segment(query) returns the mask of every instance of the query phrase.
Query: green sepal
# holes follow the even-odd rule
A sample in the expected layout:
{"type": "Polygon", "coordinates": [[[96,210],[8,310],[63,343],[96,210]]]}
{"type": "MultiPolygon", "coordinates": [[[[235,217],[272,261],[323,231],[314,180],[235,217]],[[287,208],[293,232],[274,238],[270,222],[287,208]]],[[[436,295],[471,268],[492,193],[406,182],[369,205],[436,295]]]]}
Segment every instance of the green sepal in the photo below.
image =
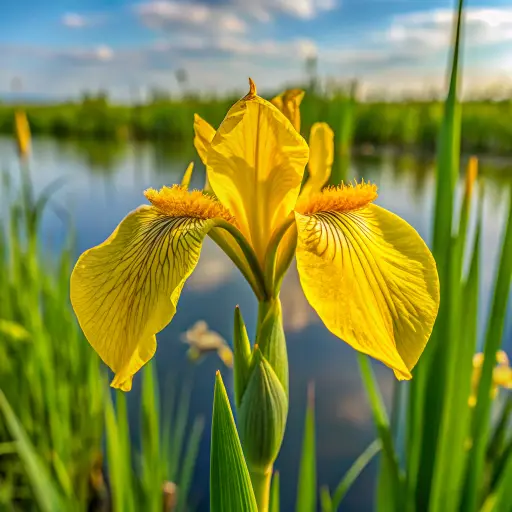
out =
{"type": "Polygon", "coordinates": [[[274,462],[279,452],[284,435],[288,409],[288,397],[278,377],[266,359],[257,345],[254,348],[250,371],[250,377],[238,411],[239,432],[247,463],[252,472],[256,470],[262,472],[266,471],[274,462]]]}
{"type": "Polygon", "coordinates": [[[238,306],[235,308],[234,321],[233,351],[234,361],[234,384],[235,402],[237,409],[240,407],[249,376],[249,370],[251,358],[251,347],[246,328],[242,315],[238,306]]]}
{"type": "Polygon", "coordinates": [[[229,401],[220,373],[217,371],[215,386],[211,438],[210,471],[210,512],[233,512],[238,511],[257,512],[257,505],[249,473],[240,443],[229,401]]]}
{"type": "Polygon", "coordinates": [[[287,397],[288,395],[289,385],[288,362],[286,342],[283,325],[282,316],[281,303],[279,297],[265,302],[260,302],[259,307],[259,313],[260,321],[256,339],[256,343],[259,347],[263,355],[274,371],[282,385],[287,397]]]}

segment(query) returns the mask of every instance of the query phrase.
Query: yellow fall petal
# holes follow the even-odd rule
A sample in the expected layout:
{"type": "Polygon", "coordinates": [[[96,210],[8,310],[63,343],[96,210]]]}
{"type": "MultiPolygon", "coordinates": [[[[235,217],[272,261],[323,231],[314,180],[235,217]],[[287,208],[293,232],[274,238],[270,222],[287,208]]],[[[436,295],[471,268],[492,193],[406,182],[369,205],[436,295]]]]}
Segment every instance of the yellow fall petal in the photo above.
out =
{"type": "Polygon", "coordinates": [[[300,133],[301,120],[300,113],[300,105],[304,97],[304,91],[299,89],[290,89],[273,98],[270,102],[283,113],[290,121],[295,129],[300,133]]]}
{"type": "MultiPolygon", "coordinates": [[[[343,198],[343,189],[339,193],[338,210],[320,211],[310,206],[309,213],[296,213],[298,233],[297,264],[302,287],[308,300],[330,331],[360,351],[378,359],[393,369],[398,379],[408,379],[430,336],[437,313],[439,302],[439,282],[435,263],[430,251],[414,229],[399,217],[376,205],[368,204],[350,210],[350,204],[357,203],[354,189],[346,191],[348,198],[343,198]]],[[[336,204],[327,193],[327,199],[319,200],[318,204],[336,204]]],[[[362,193],[371,193],[362,187],[362,193]]]]}
{"type": "Polygon", "coordinates": [[[231,108],[216,134],[208,151],[207,158],[207,170],[209,181],[216,196],[234,215],[242,232],[252,245],[261,263],[263,263],[266,248],[273,231],[287,216],[292,210],[297,199],[305,166],[308,159],[308,148],[306,143],[289,122],[273,105],[256,95],[254,89],[231,108]]]}
{"type": "MultiPolygon", "coordinates": [[[[202,242],[213,222],[210,218],[188,217],[171,217],[162,211],[169,206],[168,196],[161,209],[154,206],[143,206],[128,215],[104,243],[87,251],[79,258],[71,277],[71,301],[81,327],[87,339],[103,360],[116,374],[111,386],[127,391],[131,389],[132,376],[153,356],[156,349],[155,334],[162,330],[173,318],[181,291],[185,281],[195,268],[199,258],[202,242]]],[[[158,197],[153,196],[154,201],[158,204],[158,197]]]]}
{"type": "Polygon", "coordinates": [[[329,179],[331,172],[334,154],[334,133],[327,123],[315,123],[311,129],[309,141],[310,156],[308,164],[309,177],[302,191],[302,195],[308,195],[319,192],[329,179]]]}

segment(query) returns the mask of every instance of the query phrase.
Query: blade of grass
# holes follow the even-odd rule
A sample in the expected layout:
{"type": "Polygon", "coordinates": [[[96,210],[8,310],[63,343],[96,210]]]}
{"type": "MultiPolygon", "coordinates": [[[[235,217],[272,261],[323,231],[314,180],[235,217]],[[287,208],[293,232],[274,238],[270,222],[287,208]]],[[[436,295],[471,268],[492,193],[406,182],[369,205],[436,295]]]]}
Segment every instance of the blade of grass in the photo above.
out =
{"type": "Polygon", "coordinates": [[[46,467],[43,465],[27,435],[11,407],[2,391],[0,389],[0,409],[4,417],[6,426],[10,434],[16,443],[18,453],[30,481],[35,499],[43,512],[51,512],[64,510],[62,500],[57,489],[54,484],[46,467]]]}
{"type": "Polygon", "coordinates": [[[383,456],[381,473],[383,472],[389,479],[389,499],[393,502],[385,504],[388,510],[401,510],[402,497],[401,488],[401,476],[388,418],[382,398],[375,379],[369,358],[365,354],[358,353],[358,360],[363,383],[367,392],[372,412],[375,425],[382,444],[383,456]]]}
{"type": "Polygon", "coordinates": [[[187,505],[187,501],[189,494],[190,488],[199,450],[202,435],[204,427],[204,422],[202,418],[197,418],[194,422],[189,436],[183,459],[183,465],[180,472],[180,477],[178,483],[179,492],[178,495],[178,502],[176,512],[185,512],[187,505]]]}
{"type": "Polygon", "coordinates": [[[248,469],[245,460],[228,398],[220,373],[217,372],[215,385],[211,439],[210,472],[210,512],[244,511],[251,512],[258,512],[257,506],[248,469]]]}
{"type": "MultiPolygon", "coordinates": [[[[472,360],[477,341],[479,243],[481,230],[482,208],[482,199],[479,210],[479,219],[472,258],[470,272],[466,285],[460,284],[463,264],[463,254],[466,237],[467,221],[469,215],[471,196],[465,194],[460,217],[461,221],[458,236],[453,239],[454,245],[451,254],[452,258],[449,291],[450,307],[451,311],[448,320],[448,333],[446,346],[444,350],[446,371],[443,408],[435,459],[430,502],[430,511],[441,512],[445,510],[455,510],[458,506],[467,452],[466,444],[469,431],[470,411],[468,400],[471,391],[472,369],[472,360]]],[[[469,166],[467,180],[473,180],[474,176],[469,166]]],[[[467,185],[468,192],[472,189],[472,185],[467,185]]]]}
{"type": "Polygon", "coordinates": [[[161,512],[163,505],[163,496],[161,489],[164,482],[164,468],[160,451],[159,408],[158,391],[155,384],[156,378],[154,365],[150,362],[143,368],[142,383],[141,414],[142,423],[141,427],[142,463],[142,483],[144,490],[144,499],[145,507],[148,511],[161,512]]]}
{"type": "Polygon", "coordinates": [[[317,505],[317,488],[316,465],[315,417],[315,411],[314,402],[315,398],[314,387],[314,383],[310,383],[308,387],[308,393],[307,408],[305,418],[304,430],[302,446],[301,462],[299,472],[296,508],[296,512],[315,512],[317,505]]]}
{"type": "Polygon", "coordinates": [[[495,362],[496,353],[502,342],[512,275],[512,198],[509,193],[509,214],[505,233],[503,238],[500,262],[496,275],[493,301],[488,321],[485,343],[484,358],[478,389],[477,398],[472,425],[472,447],[470,452],[464,492],[463,509],[468,512],[472,512],[477,509],[484,467],[486,450],[489,433],[489,425],[491,409],[491,400],[490,393],[493,369],[495,362]]]}
{"type": "Polygon", "coordinates": [[[330,494],[328,489],[327,486],[322,486],[320,490],[320,497],[321,511],[324,512],[332,512],[334,511],[330,494]]]}
{"type": "Polygon", "coordinates": [[[280,475],[278,471],[275,471],[272,478],[270,494],[270,499],[269,512],[280,512],[280,475]]]}
{"type": "Polygon", "coordinates": [[[343,499],[354,482],[366,467],[380,451],[382,447],[382,444],[380,440],[375,440],[364,451],[351,466],[342,479],[336,488],[331,499],[332,503],[331,505],[333,512],[336,512],[340,506],[343,499]]]}
{"type": "Polygon", "coordinates": [[[451,311],[449,291],[452,239],[453,204],[455,188],[459,170],[460,146],[460,107],[457,97],[459,74],[459,58],[463,5],[463,0],[459,0],[454,30],[454,43],[451,61],[449,88],[444,107],[444,113],[437,143],[436,182],[436,192],[433,240],[433,252],[437,265],[441,288],[441,305],[431,338],[414,372],[409,402],[410,406],[409,430],[407,434],[408,443],[407,482],[407,507],[414,509],[413,501],[421,509],[428,508],[439,428],[443,406],[443,391],[447,373],[445,366],[447,359],[444,352],[447,336],[450,332],[450,317],[451,311]],[[428,417],[429,429],[424,428],[428,417]]]}

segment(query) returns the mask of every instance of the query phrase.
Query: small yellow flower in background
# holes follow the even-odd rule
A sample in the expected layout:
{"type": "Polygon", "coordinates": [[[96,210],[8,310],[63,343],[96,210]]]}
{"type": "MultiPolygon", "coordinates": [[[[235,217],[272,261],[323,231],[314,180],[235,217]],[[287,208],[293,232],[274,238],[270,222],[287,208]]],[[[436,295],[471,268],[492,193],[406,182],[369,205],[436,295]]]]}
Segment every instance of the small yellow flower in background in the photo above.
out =
{"type": "MultiPolygon", "coordinates": [[[[512,389],[512,369],[509,363],[509,359],[507,355],[503,350],[499,350],[496,354],[496,360],[497,364],[493,369],[493,373],[491,391],[491,396],[494,400],[498,394],[499,388],[512,389]]],[[[473,356],[473,368],[471,388],[472,388],[471,394],[468,400],[468,404],[472,407],[476,406],[478,386],[480,381],[482,368],[484,360],[484,353],[478,353],[473,356]]]]}
{"type": "MultiPolygon", "coordinates": [[[[146,190],[145,194],[151,205],[142,206],[127,216],[104,243],[85,252],[79,259],[71,277],[71,301],[80,324],[88,340],[115,373],[112,386],[130,390],[133,375],[153,356],[156,349],[156,334],[172,320],[184,283],[197,265],[204,237],[208,235],[222,248],[243,273],[260,302],[278,297],[283,276],[295,255],[300,282],[306,298],[330,331],[356,349],[377,359],[392,368],[398,379],[408,379],[430,336],[439,306],[439,283],[435,262],[428,248],[415,230],[401,218],[372,203],[377,197],[376,185],[368,183],[346,185],[300,194],[305,168],[309,158],[309,146],[284,114],[271,103],[258,96],[254,83],[250,81],[250,92],[232,107],[209,142],[212,131],[196,116],[196,147],[206,167],[208,180],[215,197],[177,186],[146,190]]],[[[328,171],[330,159],[328,152],[320,160],[328,171]]],[[[331,135],[325,127],[317,127],[327,141],[331,135]]],[[[317,166],[311,161],[310,172],[317,166]]]]}
{"type": "Polygon", "coordinates": [[[216,352],[225,365],[231,368],[233,365],[233,355],[231,350],[225,339],[216,332],[209,329],[208,325],[205,321],[199,320],[192,327],[182,334],[182,341],[190,346],[188,353],[189,358],[193,361],[197,361],[202,358],[205,354],[212,352],[216,352]]]}
{"type": "Polygon", "coordinates": [[[24,111],[18,110],[15,113],[15,132],[16,140],[18,148],[19,156],[23,159],[27,157],[30,151],[31,137],[30,127],[28,121],[27,117],[24,111]]]}

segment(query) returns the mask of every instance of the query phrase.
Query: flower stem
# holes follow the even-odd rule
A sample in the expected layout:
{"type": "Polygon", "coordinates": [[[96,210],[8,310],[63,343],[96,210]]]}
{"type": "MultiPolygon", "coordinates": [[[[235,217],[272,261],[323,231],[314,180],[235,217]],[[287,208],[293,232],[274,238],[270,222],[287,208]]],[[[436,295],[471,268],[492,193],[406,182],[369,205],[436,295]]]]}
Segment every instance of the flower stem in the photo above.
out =
{"type": "Polygon", "coordinates": [[[270,466],[265,470],[249,468],[250,472],[250,475],[259,512],[268,512],[269,508],[270,494],[270,487],[272,475],[272,466],[270,466]]]}

